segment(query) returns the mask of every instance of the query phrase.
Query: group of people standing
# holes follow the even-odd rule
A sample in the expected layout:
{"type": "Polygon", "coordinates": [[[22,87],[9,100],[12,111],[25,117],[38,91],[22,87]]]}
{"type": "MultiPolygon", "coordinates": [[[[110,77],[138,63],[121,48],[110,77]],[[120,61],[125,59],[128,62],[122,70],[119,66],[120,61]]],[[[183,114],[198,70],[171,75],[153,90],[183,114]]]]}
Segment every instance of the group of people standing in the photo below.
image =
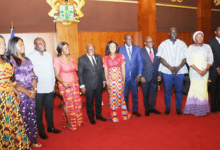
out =
{"type": "Polygon", "coordinates": [[[108,121],[102,115],[102,91],[106,86],[109,94],[109,107],[110,119],[114,122],[131,119],[131,114],[141,118],[141,114],[138,111],[138,86],[141,82],[146,117],[151,113],[160,114],[162,113],[155,108],[156,104],[158,82],[163,79],[165,91],[164,97],[166,108],[164,114],[169,115],[171,108],[171,94],[172,88],[174,85],[176,100],[176,111],[177,115],[182,115],[182,90],[184,75],[188,73],[186,62],[189,67],[190,87],[183,113],[186,114],[193,114],[197,116],[203,116],[210,112],[207,87],[210,68],[210,78],[212,83],[211,94],[211,111],[215,113],[220,110],[219,92],[220,88],[220,26],[215,31],[216,37],[209,42],[209,44],[204,44],[204,35],[202,31],[198,31],[194,33],[193,38],[194,43],[188,47],[183,41],[177,39],[178,35],[176,28],[172,27],[169,31],[169,39],[165,40],[159,45],[158,50],[154,48],[154,42],[153,38],[149,36],[144,39],[145,47],[141,49],[139,46],[133,45],[133,37],[129,34],[125,35],[124,39],[125,45],[119,47],[116,41],[110,41],[106,44],[105,55],[102,62],[101,56],[95,53],[95,46],[91,43],[86,44],[86,54],[82,56],[78,59],[78,67],[74,56],[70,54],[69,44],[65,42],[60,42],[57,47],[57,56],[53,61],[51,56],[46,50],[46,42],[41,38],[34,39],[34,51],[26,57],[25,52],[25,47],[22,39],[18,37],[14,37],[9,40],[7,52],[4,38],[0,35],[0,114],[1,118],[0,131],[0,148],[5,149],[9,148],[16,149],[29,149],[30,143],[35,147],[41,147],[37,140],[37,130],[41,139],[47,139],[42,119],[43,105],[45,108],[45,112],[47,124],[47,131],[58,134],[62,132],[55,128],[53,122],[53,105],[55,80],[58,80],[58,89],[64,101],[63,110],[63,120],[64,128],[68,128],[72,130],[76,130],[84,124],[82,112],[82,102],[80,96],[80,91],[86,95],[86,104],[87,114],[91,124],[96,124],[95,118],[102,121],[108,121]],[[133,104],[132,113],[129,112],[129,92],[131,91],[133,104]],[[94,111],[93,101],[95,97],[95,113],[94,111]]]}

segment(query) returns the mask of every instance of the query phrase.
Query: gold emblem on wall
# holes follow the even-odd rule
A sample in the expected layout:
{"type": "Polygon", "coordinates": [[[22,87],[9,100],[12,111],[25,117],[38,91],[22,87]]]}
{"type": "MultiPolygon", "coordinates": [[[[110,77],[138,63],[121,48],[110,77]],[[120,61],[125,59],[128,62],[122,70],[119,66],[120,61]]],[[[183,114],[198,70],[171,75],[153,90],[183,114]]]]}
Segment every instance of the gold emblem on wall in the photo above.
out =
{"type": "Polygon", "coordinates": [[[216,6],[220,5],[220,0],[214,0],[215,6],[216,6]]]}
{"type": "Polygon", "coordinates": [[[84,15],[81,10],[81,9],[85,4],[85,0],[66,0],[60,3],[58,2],[61,0],[46,0],[47,2],[51,7],[52,8],[48,14],[51,18],[52,16],[54,20],[52,21],[57,22],[61,22],[65,25],[69,25],[73,22],[80,22],[80,17],[81,19],[84,15]]]}
{"type": "Polygon", "coordinates": [[[179,2],[180,3],[184,1],[182,0],[170,0],[173,2],[179,2]]]}

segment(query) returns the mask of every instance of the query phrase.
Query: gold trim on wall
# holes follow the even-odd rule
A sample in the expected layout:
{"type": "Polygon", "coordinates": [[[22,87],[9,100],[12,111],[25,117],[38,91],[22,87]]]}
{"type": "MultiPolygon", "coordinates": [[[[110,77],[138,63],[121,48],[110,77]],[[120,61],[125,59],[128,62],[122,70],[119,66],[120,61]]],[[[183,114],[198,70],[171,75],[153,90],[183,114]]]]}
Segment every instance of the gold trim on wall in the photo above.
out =
{"type": "Polygon", "coordinates": [[[137,4],[139,2],[137,1],[122,0],[92,0],[95,1],[102,1],[111,2],[115,2],[128,3],[133,3],[137,4]]]}
{"type": "Polygon", "coordinates": [[[178,8],[191,9],[197,9],[197,7],[187,6],[178,5],[166,4],[160,3],[156,3],[156,6],[171,7],[174,8],[178,8]]]}
{"type": "Polygon", "coordinates": [[[220,11],[220,9],[211,9],[211,11],[220,11]]]}

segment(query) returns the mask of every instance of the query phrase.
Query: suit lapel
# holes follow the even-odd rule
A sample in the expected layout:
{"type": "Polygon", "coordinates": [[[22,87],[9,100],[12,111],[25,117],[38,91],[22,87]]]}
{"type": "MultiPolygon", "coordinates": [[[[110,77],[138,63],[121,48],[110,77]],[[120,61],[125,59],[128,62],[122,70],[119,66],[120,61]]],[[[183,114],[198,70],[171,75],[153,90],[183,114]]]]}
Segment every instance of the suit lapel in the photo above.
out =
{"type": "Polygon", "coordinates": [[[132,47],[131,58],[131,62],[133,61],[134,51],[135,53],[134,46],[135,45],[132,45],[132,47]]]}
{"type": "Polygon", "coordinates": [[[217,39],[216,40],[216,36],[214,39],[215,39],[216,44],[220,47],[220,45],[217,39]]]}
{"type": "Polygon", "coordinates": [[[154,62],[155,62],[157,58],[156,53],[156,49],[153,48],[154,54],[154,62]]]}
{"type": "Polygon", "coordinates": [[[126,62],[127,60],[130,61],[125,45],[124,44],[123,48],[126,59],[127,57],[126,62]]]}

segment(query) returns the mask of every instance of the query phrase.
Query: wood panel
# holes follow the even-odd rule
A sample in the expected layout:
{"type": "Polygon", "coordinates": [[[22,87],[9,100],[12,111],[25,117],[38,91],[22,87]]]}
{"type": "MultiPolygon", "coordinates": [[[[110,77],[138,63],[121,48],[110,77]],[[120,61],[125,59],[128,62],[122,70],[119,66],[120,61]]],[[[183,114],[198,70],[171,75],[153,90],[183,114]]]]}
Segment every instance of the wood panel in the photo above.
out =
{"type": "Polygon", "coordinates": [[[212,2],[207,0],[206,1],[202,0],[197,0],[197,30],[199,30],[203,31],[205,36],[204,37],[204,42],[208,42],[212,36],[213,34],[211,32],[211,6],[212,2]]]}
{"type": "Polygon", "coordinates": [[[79,32],[79,56],[81,56],[85,54],[86,52],[86,44],[91,43],[93,43],[95,47],[95,51],[96,53],[101,55],[102,57],[105,56],[105,49],[108,42],[112,40],[117,42],[119,46],[124,45],[124,36],[129,33],[133,36],[133,40],[135,45],[138,45],[139,39],[138,41],[139,33],[137,32],[79,32]]]}
{"type": "Polygon", "coordinates": [[[151,36],[156,42],[157,38],[156,21],[156,1],[154,0],[138,0],[138,28],[140,33],[141,31],[141,38],[139,43],[142,44],[139,46],[143,47],[143,39],[148,36],[151,36]]]}
{"type": "Polygon", "coordinates": [[[78,33],[77,27],[77,23],[73,23],[70,25],[64,25],[60,22],[58,22],[56,23],[57,37],[57,41],[58,43],[62,41],[64,41],[68,43],[70,48],[70,53],[72,56],[73,54],[77,61],[78,61],[79,54],[80,54],[79,50],[78,33]]]}

